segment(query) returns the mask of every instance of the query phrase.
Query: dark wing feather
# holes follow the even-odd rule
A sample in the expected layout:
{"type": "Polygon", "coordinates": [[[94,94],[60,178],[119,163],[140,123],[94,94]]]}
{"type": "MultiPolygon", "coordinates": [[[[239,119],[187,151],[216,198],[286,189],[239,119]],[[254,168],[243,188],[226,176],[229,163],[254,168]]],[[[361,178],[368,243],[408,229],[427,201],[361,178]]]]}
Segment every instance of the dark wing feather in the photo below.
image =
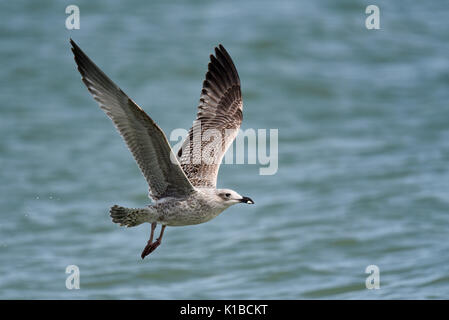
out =
{"type": "Polygon", "coordinates": [[[223,46],[219,45],[215,50],[215,56],[211,55],[199,102],[197,117],[187,137],[177,155],[183,169],[192,184],[199,187],[215,187],[220,164],[225,153],[236,137],[242,121],[242,100],[239,75],[231,58],[223,46]],[[215,149],[210,146],[213,142],[219,143],[215,149]],[[214,138],[208,138],[211,133],[214,138]],[[213,140],[217,138],[220,142],[213,140]]]}

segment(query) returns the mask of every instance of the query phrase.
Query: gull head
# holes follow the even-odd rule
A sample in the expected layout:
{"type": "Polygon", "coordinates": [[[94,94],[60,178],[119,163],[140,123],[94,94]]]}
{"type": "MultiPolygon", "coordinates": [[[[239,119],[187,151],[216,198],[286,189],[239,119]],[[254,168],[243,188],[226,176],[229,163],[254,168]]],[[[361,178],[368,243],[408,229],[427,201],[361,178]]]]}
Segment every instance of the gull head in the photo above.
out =
{"type": "Polygon", "coordinates": [[[251,198],[243,196],[242,196],[236,192],[230,189],[218,189],[216,190],[216,194],[218,197],[220,202],[221,202],[225,205],[230,206],[239,203],[254,204],[254,202],[251,198]]]}

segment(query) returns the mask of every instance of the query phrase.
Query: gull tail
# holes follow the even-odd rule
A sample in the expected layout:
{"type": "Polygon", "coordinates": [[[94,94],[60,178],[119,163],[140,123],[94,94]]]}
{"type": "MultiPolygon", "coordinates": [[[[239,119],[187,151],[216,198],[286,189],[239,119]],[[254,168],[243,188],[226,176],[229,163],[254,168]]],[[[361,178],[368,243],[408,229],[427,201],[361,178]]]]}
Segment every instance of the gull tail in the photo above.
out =
{"type": "Polygon", "coordinates": [[[150,219],[152,215],[152,210],[149,208],[127,208],[115,205],[110,208],[110,215],[114,223],[120,224],[120,226],[133,227],[141,224],[145,222],[151,222],[150,219]]]}

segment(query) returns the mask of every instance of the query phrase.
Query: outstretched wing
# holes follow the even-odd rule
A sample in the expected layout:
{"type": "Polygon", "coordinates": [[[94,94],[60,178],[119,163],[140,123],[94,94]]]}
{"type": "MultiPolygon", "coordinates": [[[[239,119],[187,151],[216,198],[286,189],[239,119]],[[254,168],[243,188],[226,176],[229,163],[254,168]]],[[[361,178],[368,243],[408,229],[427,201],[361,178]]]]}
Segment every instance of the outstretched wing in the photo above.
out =
{"type": "Polygon", "coordinates": [[[83,81],[94,98],[105,112],[111,119],[128,146],[149,185],[151,198],[158,199],[168,196],[186,196],[193,192],[194,188],[186,176],[172,152],[169,144],[163,132],[151,118],[97,67],[84,53],[73,40],[70,40],[75,59],[83,81]]]}
{"type": "Polygon", "coordinates": [[[183,169],[192,184],[199,187],[215,187],[220,164],[225,153],[237,135],[242,121],[242,111],[243,107],[239,76],[232,60],[224,47],[220,44],[215,50],[215,56],[211,55],[207,73],[204,81],[199,103],[197,117],[187,137],[177,155],[183,169]]]}

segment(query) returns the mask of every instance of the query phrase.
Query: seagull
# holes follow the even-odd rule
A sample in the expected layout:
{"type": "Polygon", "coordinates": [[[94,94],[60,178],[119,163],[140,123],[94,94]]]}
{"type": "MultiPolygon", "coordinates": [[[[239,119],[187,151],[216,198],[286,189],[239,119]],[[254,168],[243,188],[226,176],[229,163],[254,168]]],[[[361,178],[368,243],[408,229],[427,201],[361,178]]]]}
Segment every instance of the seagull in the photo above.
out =
{"type": "Polygon", "coordinates": [[[255,204],[253,200],[230,189],[216,189],[217,176],[223,156],[237,135],[243,116],[242,112],[243,106],[239,75],[229,54],[221,44],[214,48],[215,56],[210,54],[210,60],[200,96],[197,117],[179,151],[174,154],[164,133],[159,126],[98,67],[91,60],[71,38],[71,48],[83,82],[101,108],[111,120],[126,143],[149,186],[149,196],[152,200],[151,204],[143,208],[127,208],[115,205],[110,208],[110,216],[113,222],[130,228],[146,222],[151,223],[150,236],[148,242],[141,254],[142,259],[154,251],[161,243],[166,226],[186,226],[204,223],[216,217],[226,209],[237,203],[255,204]],[[210,152],[210,139],[205,139],[212,131],[220,144],[210,152]],[[161,227],[159,237],[153,242],[155,229],[159,223],[161,227]]]}

